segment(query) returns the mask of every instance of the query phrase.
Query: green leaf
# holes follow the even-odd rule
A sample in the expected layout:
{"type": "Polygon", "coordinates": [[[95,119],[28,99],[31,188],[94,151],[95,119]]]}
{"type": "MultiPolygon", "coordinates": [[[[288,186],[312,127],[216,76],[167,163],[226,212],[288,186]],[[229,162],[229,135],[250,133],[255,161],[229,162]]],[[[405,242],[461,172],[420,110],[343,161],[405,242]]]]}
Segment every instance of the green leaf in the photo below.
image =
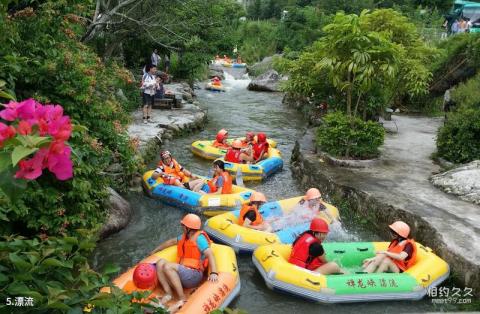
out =
{"type": "Polygon", "coordinates": [[[30,290],[27,286],[27,285],[21,282],[14,282],[8,286],[7,290],[8,294],[13,295],[22,295],[25,293],[30,291],[30,290]]]}
{"type": "Polygon", "coordinates": [[[70,307],[67,305],[63,303],[58,301],[54,301],[54,302],[49,301],[47,305],[47,308],[55,309],[66,310],[70,310],[70,307]]]}
{"type": "Polygon", "coordinates": [[[84,132],[88,131],[88,128],[82,125],[76,124],[74,124],[73,127],[73,131],[76,132],[84,132]]]}
{"type": "Polygon", "coordinates": [[[8,277],[1,273],[0,274],[0,282],[4,282],[9,280],[8,277]]]}
{"type": "Polygon", "coordinates": [[[31,268],[32,266],[32,265],[20,257],[15,253],[10,253],[9,255],[9,259],[15,267],[19,269],[20,270],[27,270],[31,268]]]}
{"type": "Polygon", "coordinates": [[[120,271],[120,267],[116,266],[118,265],[111,264],[107,264],[109,265],[106,265],[102,273],[105,275],[113,274],[114,273],[118,273],[120,271]]]}
{"type": "Polygon", "coordinates": [[[0,152],[0,172],[2,172],[7,169],[7,168],[11,166],[11,158],[10,153],[6,152],[0,152]]]}
{"type": "Polygon", "coordinates": [[[4,91],[0,90],[0,98],[10,99],[11,100],[15,100],[15,98],[13,97],[14,96],[4,91]]]}
{"type": "Polygon", "coordinates": [[[54,258],[46,258],[41,264],[45,266],[62,267],[68,268],[72,268],[73,266],[68,263],[64,262],[61,261],[54,258]]]}
{"type": "Polygon", "coordinates": [[[16,166],[19,161],[28,156],[32,154],[38,150],[38,148],[31,148],[23,146],[18,146],[14,148],[11,158],[12,158],[12,165],[15,166],[16,166]]]}

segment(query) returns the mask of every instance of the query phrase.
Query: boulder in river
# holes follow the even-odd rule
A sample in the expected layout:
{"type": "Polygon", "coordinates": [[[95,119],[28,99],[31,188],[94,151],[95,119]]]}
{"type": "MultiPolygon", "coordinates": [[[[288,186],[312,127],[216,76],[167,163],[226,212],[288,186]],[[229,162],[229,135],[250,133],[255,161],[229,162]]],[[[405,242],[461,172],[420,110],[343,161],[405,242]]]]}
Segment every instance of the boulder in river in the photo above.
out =
{"type": "Polygon", "coordinates": [[[102,227],[99,234],[100,239],[103,239],[114,233],[118,232],[127,226],[131,218],[133,212],[131,207],[129,203],[114,190],[112,188],[108,188],[109,195],[108,206],[108,216],[105,223],[102,227]]]}
{"type": "Polygon", "coordinates": [[[472,162],[433,176],[431,178],[432,183],[446,192],[457,196],[464,200],[480,205],[480,159],[472,162]]]}
{"type": "Polygon", "coordinates": [[[278,72],[274,70],[270,70],[256,78],[251,81],[247,88],[248,90],[257,91],[261,91],[276,92],[280,91],[279,83],[286,78],[278,74],[278,72]]]}

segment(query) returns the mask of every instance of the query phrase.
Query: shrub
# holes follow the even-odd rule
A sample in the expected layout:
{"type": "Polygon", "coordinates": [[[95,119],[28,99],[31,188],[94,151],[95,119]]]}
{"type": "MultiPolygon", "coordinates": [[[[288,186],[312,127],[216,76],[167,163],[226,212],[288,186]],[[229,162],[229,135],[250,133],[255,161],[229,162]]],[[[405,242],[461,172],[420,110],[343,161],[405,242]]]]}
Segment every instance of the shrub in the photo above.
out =
{"type": "MultiPolygon", "coordinates": [[[[96,272],[89,267],[86,255],[91,252],[95,245],[93,239],[89,236],[90,232],[79,230],[84,235],[81,239],[70,237],[57,238],[53,237],[43,241],[36,238],[28,240],[21,237],[4,237],[0,244],[0,282],[3,287],[0,291],[0,297],[3,301],[0,307],[0,312],[7,312],[17,309],[13,305],[16,297],[31,298],[34,306],[22,307],[32,313],[81,313],[88,306],[96,308],[94,313],[111,313],[113,309],[117,313],[143,313],[141,303],[131,303],[133,298],[138,299],[145,297],[149,293],[127,295],[118,288],[111,285],[108,276],[118,272],[119,268],[112,266],[107,266],[102,274],[96,272]],[[112,293],[98,292],[102,287],[109,287],[112,293]],[[7,305],[11,301],[12,305],[7,305]]],[[[155,313],[166,313],[162,309],[155,313]]]]}
{"type": "Polygon", "coordinates": [[[439,131],[437,137],[437,147],[439,155],[449,161],[457,163],[466,163],[475,160],[480,159],[480,112],[478,109],[466,108],[462,108],[459,110],[449,114],[448,119],[443,127],[439,131]]]}
{"type": "Polygon", "coordinates": [[[464,83],[459,84],[452,92],[452,100],[456,103],[457,107],[477,109],[480,109],[480,73],[474,77],[464,83]]]}
{"type": "Polygon", "coordinates": [[[335,156],[342,157],[352,157],[362,159],[376,157],[379,153],[378,148],[383,144],[384,138],[384,130],[382,126],[377,123],[370,121],[365,122],[358,118],[349,118],[340,112],[327,114],[324,118],[324,124],[318,128],[317,135],[317,144],[323,150],[335,156]]]}

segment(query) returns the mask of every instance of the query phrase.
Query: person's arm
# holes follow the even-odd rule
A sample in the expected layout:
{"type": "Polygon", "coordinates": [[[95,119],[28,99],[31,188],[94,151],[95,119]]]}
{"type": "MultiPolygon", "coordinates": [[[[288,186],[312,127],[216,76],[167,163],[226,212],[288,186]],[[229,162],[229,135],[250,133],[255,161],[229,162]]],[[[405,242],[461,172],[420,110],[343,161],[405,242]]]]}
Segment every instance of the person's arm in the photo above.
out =
{"type": "Polygon", "coordinates": [[[403,251],[399,253],[394,253],[386,251],[380,251],[376,253],[379,254],[384,254],[387,256],[396,260],[400,260],[402,261],[406,259],[408,255],[408,253],[404,251],[403,251]]]}
{"type": "Polygon", "coordinates": [[[213,252],[211,248],[209,248],[205,250],[204,249],[203,253],[208,260],[209,261],[210,269],[210,274],[208,278],[208,280],[212,282],[216,282],[218,279],[218,272],[215,259],[213,252]]]}
{"type": "Polygon", "coordinates": [[[150,254],[153,254],[157,252],[165,249],[176,244],[177,244],[177,238],[172,238],[162,243],[153,250],[150,254]]]}
{"type": "Polygon", "coordinates": [[[216,182],[217,190],[216,192],[212,193],[209,194],[222,194],[222,192],[224,184],[223,177],[221,176],[220,175],[216,182]]]}

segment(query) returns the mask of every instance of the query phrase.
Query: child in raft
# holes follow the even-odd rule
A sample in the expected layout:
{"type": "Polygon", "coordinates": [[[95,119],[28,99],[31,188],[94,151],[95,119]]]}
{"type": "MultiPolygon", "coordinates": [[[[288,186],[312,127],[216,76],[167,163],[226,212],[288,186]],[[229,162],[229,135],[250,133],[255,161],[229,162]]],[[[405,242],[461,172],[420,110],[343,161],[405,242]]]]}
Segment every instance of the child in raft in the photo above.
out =
{"type": "Polygon", "coordinates": [[[242,141],[238,139],[237,139],[233,141],[231,146],[227,151],[224,158],[225,161],[235,163],[252,163],[254,160],[252,147],[243,148],[241,147],[244,147],[242,141]]]}
{"type": "Polygon", "coordinates": [[[241,208],[238,220],[238,224],[245,227],[262,231],[271,232],[271,227],[268,222],[265,221],[258,209],[267,201],[265,195],[259,192],[253,192],[250,197],[250,201],[248,204],[244,204],[241,208]]]}
{"type": "Polygon", "coordinates": [[[231,146],[227,143],[228,137],[228,131],[224,129],[221,129],[217,134],[215,139],[212,144],[213,147],[224,149],[227,149],[231,146]]]}
{"type": "Polygon", "coordinates": [[[310,188],[306,193],[304,197],[295,206],[288,214],[278,217],[273,217],[268,221],[271,225],[273,231],[282,230],[288,226],[292,226],[302,224],[312,220],[318,215],[320,211],[323,211],[330,221],[334,221],[336,219],[331,216],[326,207],[321,201],[321,194],[319,190],[315,188],[310,188]]]}
{"type": "Polygon", "coordinates": [[[206,183],[203,183],[198,192],[204,194],[232,194],[232,179],[228,171],[225,171],[225,163],[221,160],[214,160],[213,165],[214,175],[212,179],[207,181],[206,183]]]}
{"type": "Polygon", "coordinates": [[[404,221],[397,221],[389,226],[393,239],[386,251],[380,251],[376,252],[376,257],[365,259],[363,263],[364,271],[368,273],[377,272],[375,273],[391,272],[396,273],[403,272],[412,266],[416,261],[416,246],[413,239],[409,238],[410,232],[410,227],[404,221]]]}

